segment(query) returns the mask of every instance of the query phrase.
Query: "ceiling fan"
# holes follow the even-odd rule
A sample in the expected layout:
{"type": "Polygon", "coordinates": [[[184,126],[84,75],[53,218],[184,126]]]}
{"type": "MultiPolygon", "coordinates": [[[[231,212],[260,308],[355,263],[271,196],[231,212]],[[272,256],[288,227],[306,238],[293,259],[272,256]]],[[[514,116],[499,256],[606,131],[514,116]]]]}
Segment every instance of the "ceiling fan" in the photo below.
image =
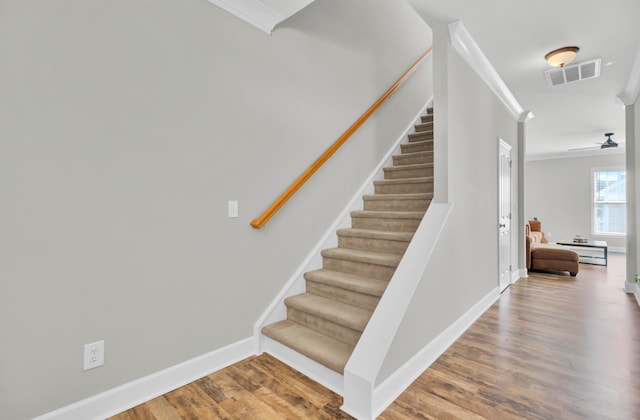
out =
{"type": "Polygon", "coordinates": [[[597,146],[587,147],[583,148],[579,148],[569,149],[569,151],[587,150],[596,149],[601,149],[618,148],[619,144],[622,144],[623,142],[618,143],[611,138],[614,134],[615,133],[605,133],[606,140],[602,143],[595,143],[599,145],[597,146]]]}

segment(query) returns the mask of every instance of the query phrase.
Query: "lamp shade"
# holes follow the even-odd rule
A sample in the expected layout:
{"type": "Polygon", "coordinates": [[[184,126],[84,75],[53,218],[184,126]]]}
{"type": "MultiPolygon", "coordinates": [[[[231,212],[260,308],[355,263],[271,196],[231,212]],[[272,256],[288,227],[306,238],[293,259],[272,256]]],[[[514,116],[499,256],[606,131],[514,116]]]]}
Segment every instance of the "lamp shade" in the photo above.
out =
{"type": "Polygon", "coordinates": [[[573,46],[571,47],[564,47],[550,52],[544,57],[550,65],[557,67],[562,67],[567,64],[574,60],[580,48],[573,46]]]}

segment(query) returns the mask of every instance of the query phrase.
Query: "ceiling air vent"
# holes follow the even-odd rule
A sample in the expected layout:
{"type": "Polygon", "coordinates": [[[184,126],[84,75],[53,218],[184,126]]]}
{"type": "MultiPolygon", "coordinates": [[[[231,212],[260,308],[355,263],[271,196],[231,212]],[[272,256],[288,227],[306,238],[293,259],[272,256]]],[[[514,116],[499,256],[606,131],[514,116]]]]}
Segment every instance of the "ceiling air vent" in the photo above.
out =
{"type": "Polygon", "coordinates": [[[587,61],[580,63],[565,66],[561,68],[553,69],[545,71],[545,77],[548,87],[556,86],[577,81],[596,78],[600,76],[601,60],[599,57],[598,59],[587,61]]]}

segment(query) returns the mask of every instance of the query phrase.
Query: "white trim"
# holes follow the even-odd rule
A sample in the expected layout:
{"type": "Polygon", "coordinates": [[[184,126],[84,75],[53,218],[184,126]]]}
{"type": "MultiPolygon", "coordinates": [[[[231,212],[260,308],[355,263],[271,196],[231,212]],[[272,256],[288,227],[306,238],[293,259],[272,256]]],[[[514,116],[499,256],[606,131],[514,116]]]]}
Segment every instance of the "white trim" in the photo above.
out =
{"type": "MultiPolygon", "coordinates": [[[[362,196],[366,194],[373,194],[374,190],[373,180],[384,178],[383,167],[392,165],[392,155],[400,153],[400,145],[415,128],[416,124],[421,121],[421,117],[432,102],[432,96],[417,113],[381,161],[352,197],[342,211],[330,225],[323,235],[275,298],[254,325],[254,336],[259,347],[262,343],[260,339],[262,327],[286,318],[286,307],[283,302],[286,297],[301,293],[306,290],[305,281],[303,276],[305,272],[311,271],[322,267],[322,258],[319,252],[323,249],[337,247],[336,231],[340,228],[346,228],[351,226],[350,212],[354,210],[359,210],[363,208],[362,196]]],[[[263,351],[260,347],[256,351],[257,355],[263,351]]]]}
{"type": "Polygon", "coordinates": [[[281,1],[276,4],[272,1],[254,0],[207,0],[211,3],[270,35],[277,24],[285,20],[305,7],[315,0],[290,0],[285,2],[281,1]]]}
{"type": "Polygon", "coordinates": [[[114,415],[171,391],[253,355],[255,346],[253,336],[237,342],[133,381],[37,417],[33,420],[63,420],[86,419],[103,419],[114,415]]]}
{"type": "Polygon", "coordinates": [[[626,247],[618,247],[608,246],[608,252],[611,253],[617,253],[626,254],[626,247]]]}
{"type": "Polygon", "coordinates": [[[413,296],[449,217],[453,203],[436,203],[432,202],[417,229],[414,236],[380,300],[344,369],[344,411],[355,414],[360,418],[369,418],[379,405],[373,388],[377,376],[413,296]]]}
{"type": "Polygon", "coordinates": [[[534,117],[532,111],[525,111],[491,64],[475,41],[471,36],[461,21],[451,23],[448,27],[451,45],[458,53],[484,81],[500,100],[518,122],[525,122],[534,117]]]}
{"type": "Polygon", "coordinates": [[[211,3],[221,8],[231,14],[237,17],[270,35],[275,26],[285,18],[266,6],[259,1],[247,0],[237,0],[233,1],[223,0],[207,0],[211,3]]]}
{"type": "Polygon", "coordinates": [[[511,284],[515,284],[519,279],[521,276],[521,274],[522,270],[513,270],[511,274],[511,284]]]}
{"type": "Polygon", "coordinates": [[[500,298],[499,288],[497,286],[427,345],[388,378],[375,388],[374,396],[373,419],[380,414],[434,362],[488,309],[500,298]]]}
{"type": "Polygon", "coordinates": [[[617,98],[626,106],[633,105],[636,101],[640,95],[640,46],[638,46],[629,79],[625,88],[624,91],[617,95],[617,98]]]}
{"type": "Polygon", "coordinates": [[[640,284],[637,283],[633,281],[629,281],[625,282],[625,289],[624,289],[626,293],[633,294],[636,299],[637,302],[640,306],[640,284]]]}
{"type": "MultiPolygon", "coordinates": [[[[595,229],[595,191],[596,187],[595,182],[595,174],[598,172],[625,172],[626,175],[626,166],[608,166],[606,167],[591,167],[591,180],[590,184],[591,188],[590,207],[591,207],[590,220],[590,232],[591,236],[597,236],[615,238],[625,238],[627,233],[603,232],[596,232],[595,229]]],[[[626,206],[626,188],[625,190],[625,208],[626,206]]]]}
{"type": "MultiPolygon", "coordinates": [[[[498,170],[496,182],[496,186],[498,199],[497,205],[498,211],[498,224],[502,223],[501,215],[504,197],[502,197],[503,179],[502,155],[505,151],[509,163],[508,170],[508,187],[509,215],[505,224],[509,226],[508,236],[509,246],[508,256],[509,270],[511,270],[513,265],[513,236],[515,233],[513,227],[514,219],[510,216],[514,213],[513,198],[513,176],[512,165],[513,161],[512,152],[513,147],[498,136],[498,148],[497,152],[498,162],[498,170]]],[[[501,292],[505,290],[508,285],[513,283],[513,272],[503,289],[501,281],[502,277],[503,256],[502,251],[500,226],[498,226],[496,239],[498,243],[497,250],[498,260],[497,258],[498,286],[501,290],[501,292]]]]}

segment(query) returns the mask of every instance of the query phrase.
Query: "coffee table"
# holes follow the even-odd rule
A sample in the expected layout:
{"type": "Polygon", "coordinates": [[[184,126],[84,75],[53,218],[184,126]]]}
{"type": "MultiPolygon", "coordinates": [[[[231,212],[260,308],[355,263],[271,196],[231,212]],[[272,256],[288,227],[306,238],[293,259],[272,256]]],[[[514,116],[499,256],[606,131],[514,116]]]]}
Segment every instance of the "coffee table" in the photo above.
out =
{"type": "Polygon", "coordinates": [[[575,241],[568,239],[570,240],[562,240],[557,242],[558,245],[577,248],[575,252],[578,252],[580,258],[580,262],[608,266],[608,246],[606,241],[589,240],[585,243],[573,242],[575,241]],[[598,256],[588,255],[580,255],[580,250],[587,249],[600,249],[603,253],[602,257],[598,256]],[[603,263],[597,262],[599,261],[603,261],[603,263]]]}

